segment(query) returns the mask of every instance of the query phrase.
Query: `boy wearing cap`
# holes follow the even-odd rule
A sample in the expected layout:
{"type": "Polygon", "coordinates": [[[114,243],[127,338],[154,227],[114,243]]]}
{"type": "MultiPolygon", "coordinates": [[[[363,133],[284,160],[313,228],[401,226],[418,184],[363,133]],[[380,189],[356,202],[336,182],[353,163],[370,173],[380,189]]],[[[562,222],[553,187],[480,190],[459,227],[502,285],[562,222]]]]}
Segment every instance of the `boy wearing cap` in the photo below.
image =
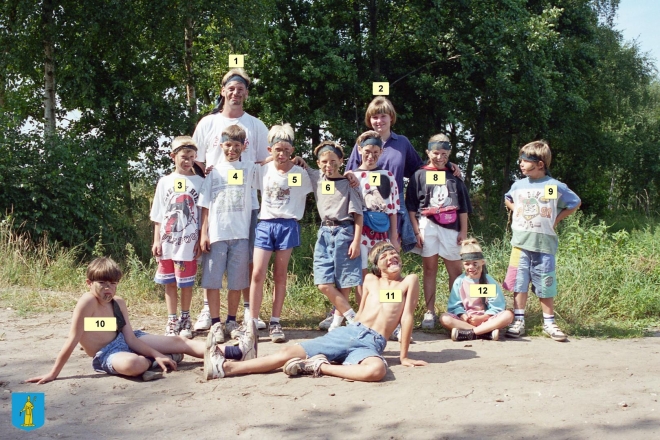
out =
{"type": "Polygon", "coordinates": [[[533,291],[540,300],[544,320],[543,331],[554,340],[564,342],[567,338],[554,321],[554,298],[557,294],[555,263],[555,256],[558,246],[558,238],[554,229],[559,222],[576,211],[581,203],[580,198],[564,184],[550,176],[548,170],[552,157],[549,145],[544,141],[534,141],[520,148],[520,170],[526,178],[516,181],[505,195],[505,204],[513,213],[511,225],[512,229],[512,252],[503,288],[514,292],[514,321],[507,329],[506,336],[519,337],[525,334],[524,314],[528,295],[528,289],[531,281],[533,291]]]}
{"type": "Polygon", "coordinates": [[[225,336],[231,336],[231,332],[238,328],[236,317],[242,289],[249,288],[249,273],[248,275],[250,222],[252,208],[251,193],[253,188],[257,188],[258,165],[249,160],[241,160],[241,154],[245,148],[246,133],[239,125],[231,125],[223,130],[221,140],[225,160],[220,162],[208,174],[201,188],[198,204],[201,209],[201,234],[200,245],[203,253],[202,260],[203,274],[200,286],[207,290],[207,297],[212,324],[208,337],[219,343],[225,342],[225,336]],[[227,273],[227,318],[224,328],[220,320],[220,295],[219,291],[222,287],[222,277],[227,273]]]}
{"type": "Polygon", "coordinates": [[[175,164],[175,171],[159,180],[153,201],[150,217],[154,224],[154,241],[151,252],[158,261],[158,268],[154,281],[165,286],[165,298],[168,311],[168,319],[165,334],[170,336],[179,335],[192,339],[191,325],[189,312],[192,296],[192,287],[194,283],[197,268],[196,259],[200,256],[199,237],[200,219],[197,201],[204,178],[194,174],[193,167],[197,150],[196,144],[190,136],[179,136],[174,139],[170,156],[175,164]],[[181,318],[177,319],[177,287],[181,289],[181,318]]]}

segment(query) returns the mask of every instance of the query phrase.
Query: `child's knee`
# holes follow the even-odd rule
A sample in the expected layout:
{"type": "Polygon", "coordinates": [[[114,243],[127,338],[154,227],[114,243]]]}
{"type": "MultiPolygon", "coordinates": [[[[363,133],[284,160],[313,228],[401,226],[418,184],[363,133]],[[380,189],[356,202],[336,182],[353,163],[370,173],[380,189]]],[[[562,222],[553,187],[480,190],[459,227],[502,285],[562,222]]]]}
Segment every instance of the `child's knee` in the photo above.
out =
{"type": "Polygon", "coordinates": [[[505,310],[502,315],[503,316],[503,320],[506,325],[510,324],[514,319],[514,313],[509,310],[505,310]]]}
{"type": "Polygon", "coordinates": [[[374,381],[374,382],[382,380],[385,376],[387,372],[387,369],[385,365],[382,361],[383,360],[377,359],[381,362],[373,362],[368,365],[369,370],[368,375],[366,380],[369,381],[374,381]]]}
{"type": "Polygon", "coordinates": [[[450,327],[451,324],[453,319],[454,319],[452,316],[447,313],[443,313],[440,317],[440,322],[442,326],[446,327],[450,327]]]}
{"type": "Polygon", "coordinates": [[[152,364],[144,357],[135,355],[133,356],[124,356],[113,361],[112,363],[115,371],[120,374],[128,376],[138,376],[145,372],[152,364]]]}

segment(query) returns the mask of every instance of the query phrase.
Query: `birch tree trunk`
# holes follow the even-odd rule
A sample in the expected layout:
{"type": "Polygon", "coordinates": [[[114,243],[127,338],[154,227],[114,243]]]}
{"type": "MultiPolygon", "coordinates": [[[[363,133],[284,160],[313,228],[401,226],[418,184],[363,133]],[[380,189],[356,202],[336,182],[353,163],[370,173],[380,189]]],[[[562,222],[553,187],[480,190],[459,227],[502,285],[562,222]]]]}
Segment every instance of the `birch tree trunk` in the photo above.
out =
{"type": "Polygon", "coordinates": [[[56,127],[56,119],[55,84],[54,61],[54,48],[52,27],[53,21],[53,0],[44,0],[42,7],[42,28],[44,55],[44,107],[45,129],[45,134],[51,134],[55,133],[56,127]]]}

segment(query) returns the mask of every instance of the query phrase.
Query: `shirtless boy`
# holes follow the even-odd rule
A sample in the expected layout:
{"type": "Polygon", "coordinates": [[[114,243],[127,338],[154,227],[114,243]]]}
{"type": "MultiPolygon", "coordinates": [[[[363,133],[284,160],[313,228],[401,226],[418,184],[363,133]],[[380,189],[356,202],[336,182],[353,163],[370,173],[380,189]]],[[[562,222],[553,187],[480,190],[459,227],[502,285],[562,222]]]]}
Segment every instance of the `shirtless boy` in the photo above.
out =
{"type": "Polygon", "coordinates": [[[157,365],[166,373],[169,368],[176,370],[176,360],[182,360],[181,352],[200,359],[204,356],[205,342],[189,340],[180,336],[169,336],[151,335],[139,330],[134,331],[131,326],[125,301],[119,297],[115,296],[118,283],[122,276],[121,270],[112,259],[103,257],[93,260],[88,267],[86,283],[89,287],[89,292],[84,293],[78,301],[73,313],[71,328],[68,338],[60,352],[50,372],[46,374],[28,379],[25,382],[47,383],[56,379],[78,343],[82,346],[86,353],[93,358],[92,366],[96,371],[129,376],[141,376],[145,380],[151,380],[162,376],[162,373],[148,370],[157,365]],[[115,318],[117,331],[85,331],[84,320],[91,317],[96,318],[115,318]]]}
{"type": "Polygon", "coordinates": [[[386,375],[387,365],[382,355],[388,338],[400,322],[402,330],[400,357],[401,364],[405,366],[426,366],[426,361],[410,359],[408,355],[409,342],[413,324],[413,314],[418,302],[419,284],[417,275],[412,274],[402,278],[401,271],[402,266],[399,254],[389,242],[379,242],[372,248],[369,257],[373,273],[366,276],[360,308],[353,323],[344,327],[340,327],[321,337],[284,348],[276,354],[241,362],[227,362],[224,354],[225,346],[213,346],[205,354],[205,375],[207,380],[229,376],[268,372],[281,367],[288,376],[308,374],[318,377],[324,374],[359,381],[379,381],[386,375]],[[398,290],[402,293],[400,302],[381,302],[381,294],[398,290]],[[335,362],[342,365],[334,365],[329,362],[335,362]]]}

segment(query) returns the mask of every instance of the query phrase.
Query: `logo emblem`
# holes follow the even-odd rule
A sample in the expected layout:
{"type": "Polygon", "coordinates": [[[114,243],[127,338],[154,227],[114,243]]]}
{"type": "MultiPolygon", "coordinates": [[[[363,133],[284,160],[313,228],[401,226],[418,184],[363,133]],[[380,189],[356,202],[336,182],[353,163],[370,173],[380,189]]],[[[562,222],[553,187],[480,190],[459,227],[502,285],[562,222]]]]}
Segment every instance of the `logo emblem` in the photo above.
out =
{"type": "Polygon", "coordinates": [[[29,431],[40,428],[45,424],[45,393],[12,393],[12,423],[14,427],[22,430],[29,431]]]}

